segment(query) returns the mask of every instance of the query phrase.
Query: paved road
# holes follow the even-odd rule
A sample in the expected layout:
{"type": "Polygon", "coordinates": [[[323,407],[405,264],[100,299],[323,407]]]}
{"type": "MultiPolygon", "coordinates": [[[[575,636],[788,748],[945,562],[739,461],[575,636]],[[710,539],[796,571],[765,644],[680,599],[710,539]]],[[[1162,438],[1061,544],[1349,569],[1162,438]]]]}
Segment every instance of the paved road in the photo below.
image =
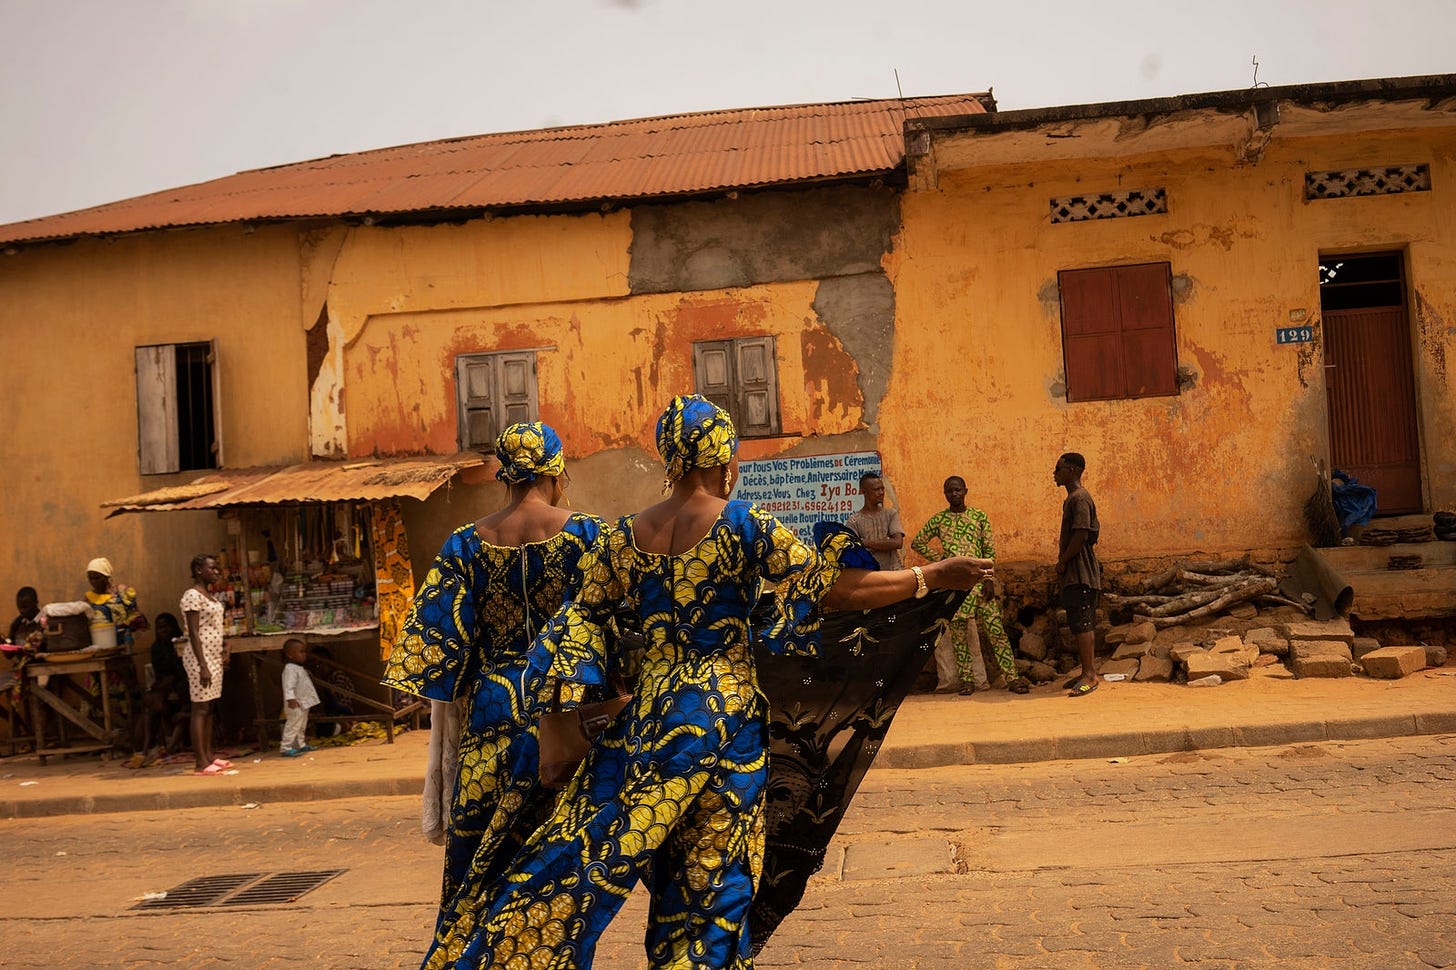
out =
{"type": "MultiPolygon", "coordinates": [[[[1231,968],[1424,968],[1456,965],[1456,735],[1154,756],[1125,762],[1089,761],[871,772],[822,875],[758,960],[764,968],[1231,968]]],[[[433,915],[439,851],[417,838],[415,799],[395,797],[0,822],[9,863],[0,916],[0,965],[17,968],[414,968],[433,915]],[[135,898],[202,875],[346,868],[346,872],[292,904],[137,912],[135,898]]],[[[608,970],[641,966],[639,936],[646,901],[638,893],[601,945],[597,965],[608,970]]]]}

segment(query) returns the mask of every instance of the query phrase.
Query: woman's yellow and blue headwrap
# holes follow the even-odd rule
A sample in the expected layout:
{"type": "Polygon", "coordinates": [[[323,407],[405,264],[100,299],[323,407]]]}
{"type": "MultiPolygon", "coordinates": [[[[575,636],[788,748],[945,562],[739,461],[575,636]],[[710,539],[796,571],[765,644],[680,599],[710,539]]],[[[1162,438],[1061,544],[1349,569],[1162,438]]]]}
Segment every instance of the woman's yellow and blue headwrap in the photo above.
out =
{"type": "Polygon", "coordinates": [[[524,484],[535,480],[538,475],[553,477],[561,475],[565,468],[561,442],[555,430],[542,422],[524,422],[511,425],[498,435],[495,444],[495,453],[500,463],[496,478],[508,484],[524,484]]]}
{"type": "Polygon", "coordinates": [[[730,463],[737,447],[736,432],[731,418],[727,412],[700,395],[676,396],[658,420],[656,434],[657,446],[666,467],[666,476],[669,482],[677,481],[690,469],[726,466],[730,463]]]}

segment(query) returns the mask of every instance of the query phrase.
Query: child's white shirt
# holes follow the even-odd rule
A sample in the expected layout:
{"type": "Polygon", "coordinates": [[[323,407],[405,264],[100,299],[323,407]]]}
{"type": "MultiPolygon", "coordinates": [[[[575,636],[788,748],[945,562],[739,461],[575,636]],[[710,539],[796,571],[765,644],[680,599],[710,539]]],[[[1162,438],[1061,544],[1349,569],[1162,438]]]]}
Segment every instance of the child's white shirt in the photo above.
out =
{"type": "Polygon", "coordinates": [[[305,667],[293,662],[287,662],[283,668],[282,685],[284,701],[297,700],[300,708],[308,709],[319,704],[320,700],[310,676],[305,667]]]}

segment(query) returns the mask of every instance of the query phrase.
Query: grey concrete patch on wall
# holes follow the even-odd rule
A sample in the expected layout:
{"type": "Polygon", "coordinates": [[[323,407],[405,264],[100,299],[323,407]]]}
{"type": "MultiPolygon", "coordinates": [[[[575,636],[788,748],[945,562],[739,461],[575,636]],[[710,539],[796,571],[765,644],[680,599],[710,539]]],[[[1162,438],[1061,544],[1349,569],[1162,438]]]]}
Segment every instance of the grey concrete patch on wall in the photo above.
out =
{"type": "Polygon", "coordinates": [[[855,362],[858,369],[857,381],[864,401],[864,421],[872,430],[877,427],[878,408],[888,388],[893,356],[895,305],[895,289],[883,273],[878,271],[851,276],[841,276],[821,280],[812,308],[825,327],[838,338],[855,362]]]}
{"type": "Polygon", "coordinates": [[[632,211],[632,238],[629,285],[633,294],[702,291],[879,271],[900,224],[899,197],[893,189],[866,186],[831,187],[749,193],[708,202],[635,206],[632,211]]]}

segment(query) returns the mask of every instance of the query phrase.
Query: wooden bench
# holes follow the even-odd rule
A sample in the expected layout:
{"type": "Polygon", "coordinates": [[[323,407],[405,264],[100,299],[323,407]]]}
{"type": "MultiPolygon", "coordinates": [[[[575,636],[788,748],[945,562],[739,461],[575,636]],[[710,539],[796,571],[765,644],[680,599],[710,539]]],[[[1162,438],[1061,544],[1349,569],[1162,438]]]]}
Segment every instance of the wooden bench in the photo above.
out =
{"type": "MultiPolygon", "coordinates": [[[[392,745],[398,725],[406,722],[412,730],[419,730],[421,714],[428,712],[428,702],[392,689],[388,689],[388,701],[382,701],[329,681],[315,679],[315,686],[321,695],[326,691],[340,698],[350,701],[356,712],[345,715],[310,715],[309,724],[335,723],[349,725],[364,722],[378,722],[384,725],[387,741],[392,745]],[[409,702],[396,706],[394,702],[400,697],[409,697],[409,702]]],[[[312,675],[319,669],[342,672],[356,683],[374,681],[375,677],[352,669],[331,659],[310,654],[308,666],[312,675]]],[[[268,729],[280,724],[280,718],[259,716],[255,719],[260,746],[267,747],[268,729]]],[[[280,675],[283,662],[272,656],[263,661],[260,656],[261,665],[276,662],[280,675]]]]}

